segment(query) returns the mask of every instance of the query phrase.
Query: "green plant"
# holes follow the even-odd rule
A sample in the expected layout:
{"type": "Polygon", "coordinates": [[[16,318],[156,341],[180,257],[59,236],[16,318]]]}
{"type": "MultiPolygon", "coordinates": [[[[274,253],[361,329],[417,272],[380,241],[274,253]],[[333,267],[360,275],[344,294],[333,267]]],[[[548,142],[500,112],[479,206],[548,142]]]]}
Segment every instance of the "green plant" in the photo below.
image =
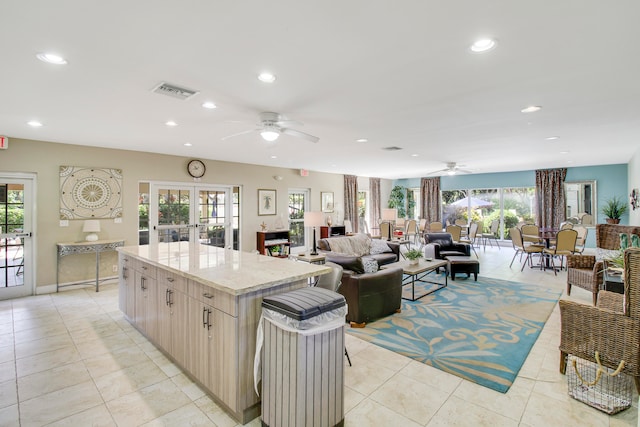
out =
{"type": "Polygon", "coordinates": [[[271,252],[274,253],[279,253],[281,249],[279,245],[276,245],[271,247],[271,252]]]}
{"type": "Polygon", "coordinates": [[[389,197],[388,207],[397,209],[397,214],[398,218],[404,218],[406,215],[405,204],[405,200],[406,188],[401,186],[396,185],[392,190],[389,197]]]}
{"type": "Polygon", "coordinates": [[[415,249],[411,249],[404,254],[407,259],[412,260],[416,260],[422,257],[423,257],[423,255],[422,251],[415,249]]]}
{"type": "Polygon", "coordinates": [[[620,219],[623,214],[627,211],[627,206],[618,196],[614,196],[605,202],[604,206],[602,207],[601,211],[607,218],[616,219],[620,219]]]}
{"type": "Polygon", "coordinates": [[[618,253],[614,256],[613,256],[606,258],[607,264],[611,264],[611,266],[618,268],[624,268],[624,249],[620,249],[618,253]]]}

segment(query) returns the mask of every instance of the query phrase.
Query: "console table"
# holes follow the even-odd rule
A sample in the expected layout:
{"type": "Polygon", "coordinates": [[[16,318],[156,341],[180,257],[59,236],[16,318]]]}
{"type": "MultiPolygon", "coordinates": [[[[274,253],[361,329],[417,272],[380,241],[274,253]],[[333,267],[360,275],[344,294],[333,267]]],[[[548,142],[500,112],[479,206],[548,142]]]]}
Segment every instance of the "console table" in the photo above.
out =
{"type": "Polygon", "coordinates": [[[79,285],[83,284],[94,283],[94,280],[86,281],[65,285],[60,285],[59,280],[60,262],[62,258],[69,255],[80,254],[95,253],[96,271],[95,284],[96,292],[98,292],[100,280],[99,276],[100,266],[100,253],[107,251],[115,251],[117,247],[124,246],[124,239],[117,239],[115,240],[100,240],[91,242],[89,241],[75,242],[57,243],[57,261],[56,284],[56,293],[62,287],[79,285]]]}

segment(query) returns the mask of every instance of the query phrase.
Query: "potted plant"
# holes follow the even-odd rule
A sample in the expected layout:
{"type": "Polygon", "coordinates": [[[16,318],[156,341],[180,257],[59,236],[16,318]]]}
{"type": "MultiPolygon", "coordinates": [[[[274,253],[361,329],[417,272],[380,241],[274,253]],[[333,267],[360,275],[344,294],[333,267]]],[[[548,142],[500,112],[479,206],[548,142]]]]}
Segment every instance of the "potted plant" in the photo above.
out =
{"type": "Polygon", "coordinates": [[[622,215],[627,211],[627,206],[618,196],[614,196],[605,202],[604,206],[602,207],[601,211],[607,218],[607,223],[614,224],[618,224],[622,215]]]}
{"type": "Polygon", "coordinates": [[[410,264],[418,264],[419,262],[419,258],[423,257],[423,252],[417,249],[411,249],[404,254],[406,258],[410,261],[410,264]]]}
{"type": "Polygon", "coordinates": [[[273,256],[279,256],[280,254],[280,250],[281,250],[279,245],[275,245],[270,248],[270,254],[273,256]]]}

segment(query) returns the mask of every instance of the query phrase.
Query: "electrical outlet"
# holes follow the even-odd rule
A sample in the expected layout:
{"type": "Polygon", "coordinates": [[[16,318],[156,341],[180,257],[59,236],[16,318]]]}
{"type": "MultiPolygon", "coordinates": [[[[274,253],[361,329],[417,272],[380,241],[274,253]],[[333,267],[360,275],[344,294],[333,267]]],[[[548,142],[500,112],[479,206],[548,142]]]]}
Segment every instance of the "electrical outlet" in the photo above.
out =
{"type": "Polygon", "coordinates": [[[118,272],[118,267],[117,265],[113,265],[112,267],[112,271],[114,272],[118,272]]]}

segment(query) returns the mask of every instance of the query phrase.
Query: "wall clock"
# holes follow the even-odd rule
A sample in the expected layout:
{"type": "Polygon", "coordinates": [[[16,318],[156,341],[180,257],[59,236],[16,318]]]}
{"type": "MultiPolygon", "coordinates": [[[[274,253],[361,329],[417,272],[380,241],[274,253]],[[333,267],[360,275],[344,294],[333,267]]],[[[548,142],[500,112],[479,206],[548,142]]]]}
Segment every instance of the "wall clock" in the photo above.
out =
{"type": "Polygon", "coordinates": [[[196,178],[200,178],[205,175],[206,169],[206,168],[204,164],[201,160],[194,159],[189,162],[187,168],[188,172],[192,177],[196,178]]]}

